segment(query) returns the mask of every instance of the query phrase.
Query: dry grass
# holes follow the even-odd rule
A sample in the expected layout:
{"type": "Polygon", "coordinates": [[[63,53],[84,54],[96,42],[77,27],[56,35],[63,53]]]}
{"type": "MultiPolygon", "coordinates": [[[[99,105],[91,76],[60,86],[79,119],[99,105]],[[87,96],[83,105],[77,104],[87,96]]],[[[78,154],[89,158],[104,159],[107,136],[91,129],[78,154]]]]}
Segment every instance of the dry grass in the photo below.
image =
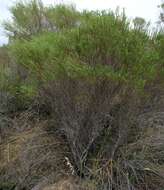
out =
{"type": "MultiPolygon", "coordinates": [[[[113,190],[163,190],[164,186],[164,113],[162,107],[163,97],[161,94],[159,107],[154,101],[151,109],[145,110],[141,109],[142,113],[138,112],[137,100],[131,98],[129,102],[125,101],[119,101],[110,109],[111,117],[105,120],[105,128],[103,121],[96,123],[96,127],[103,125],[103,129],[94,140],[88,149],[84,148],[88,153],[83,166],[86,173],[82,176],[78,176],[76,161],[70,146],[72,145],[63,133],[63,127],[54,122],[54,115],[46,117],[40,116],[36,112],[28,111],[13,115],[10,122],[10,127],[3,131],[4,135],[0,147],[1,152],[0,156],[0,182],[13,183],[16,185],[18,190],[26,189],[27,190],[113,190]],[[49,120],[53,117],[53,121],[49,120]]],[[[86,134],[87,130],[83,135],[81,127],[76,137],[77,142],[84,143],[78,137],[86,134]]],[[[73,132],[66,128],[66,121],[73,122],[73,120],[64,120],[65,124],[64,129],[73,132]]],[[[71,114],[72,118],[76,117],[73,111],[66,114],[71,114]]],[[[93,122],[97,121],[94,118],[99,119],[94,115],[93,122]]],[[[92,108],[89,107],[91,115],[92,116],[92,108]]],[[[93,131],[89,135],[94,133],[94,126],[92,126],[93,131]]],[[[96,107],[100,104],[95,104],[96,107]]],[[[105,114],[107,107],[104,111],[105,114]]]]}
{"type": "MultiPolygon", "coordinates": [[[[17,186],[18,189],[25,187],[29,189],[44,180],[46,185],[49,182],[54,182],[62,176],[70,175],[71,173],[70,168],[67,166],[65,158],[69,156],[69,150],[66,143],[58,136],[56,136],[55,132],[48,129],[48,125],[47,121],[34,121],[32,127],[28,126],[27,129],[20,125],[20,124],[28,122],[28,125],[33,122],[27,120],[23,120],[20,122],[21,117],[15,118],[14,122],[16,126],[14,133],[2,142],[0,146],[1,151],[0,168],[0,182],[14,182],[17,186]],[[24,128],[23,130],[17,130],[18,127],[18,122],[15,121],[18,119],[20,128],[24,128]]],[[[25,119],[25,114],[23,118],[25,119]]]]}

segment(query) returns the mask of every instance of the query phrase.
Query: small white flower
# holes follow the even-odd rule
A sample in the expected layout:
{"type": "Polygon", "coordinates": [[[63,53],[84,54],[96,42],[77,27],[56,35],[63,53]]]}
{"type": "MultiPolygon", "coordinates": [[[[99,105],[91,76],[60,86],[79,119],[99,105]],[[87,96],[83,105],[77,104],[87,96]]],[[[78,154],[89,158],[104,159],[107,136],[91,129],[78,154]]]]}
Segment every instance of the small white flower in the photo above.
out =
{"type": "Polygon", "coordinates": [[[69,167],[72,175],[76,174],[75,173],[75,171],[73,166],[70,161],[68,157],[65,157],[67,167],[68,165],[69,167]]]}

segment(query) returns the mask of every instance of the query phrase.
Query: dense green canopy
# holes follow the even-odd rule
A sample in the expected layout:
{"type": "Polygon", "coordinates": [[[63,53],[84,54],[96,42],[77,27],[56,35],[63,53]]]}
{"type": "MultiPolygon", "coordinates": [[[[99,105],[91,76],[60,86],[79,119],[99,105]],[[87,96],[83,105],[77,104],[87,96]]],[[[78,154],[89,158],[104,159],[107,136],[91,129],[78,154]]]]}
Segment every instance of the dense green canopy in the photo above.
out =
{"type": "Polygon", "coordinates": [[[40,80],[51,80],[62,74],[67,75],[70,77],[81,77],[92,76],[104,77],[104,76],[129,82],[138,87],[143,87],[147,81],[151,80],[156,76],[159,65],[162,67],[164,63],[160,63],[163,55],[160,52],[163,45],[163,34],[151,37],[149,36],[148,31],[143,25],[147,26],[143,19],[136,18],[134,21],[134,29],[131,25],[124,12],[123,13],[108,11],[87,11],[79,12],[72,6],[59,5],[52,7],[44,7],[40,1],[32,1],[26,4],[19,3],[10,10],[13,14],[13,23],[6,23],[6,30],[8,30],[11,36],[11,41],[9,46],[12,54],[16,62],[27,68],[38,76],[40,80]],[[140,28],[138,21],[142,21],[140,28]]]}

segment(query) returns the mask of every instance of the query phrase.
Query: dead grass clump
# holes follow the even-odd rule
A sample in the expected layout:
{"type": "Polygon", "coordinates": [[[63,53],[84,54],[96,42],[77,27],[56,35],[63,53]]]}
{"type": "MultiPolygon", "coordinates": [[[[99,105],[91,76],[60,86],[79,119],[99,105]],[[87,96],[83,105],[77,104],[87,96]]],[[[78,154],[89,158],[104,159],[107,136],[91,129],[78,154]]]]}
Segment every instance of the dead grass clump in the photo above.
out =
{"type": "Polygon", "coordinates": [[[97,189],[101,189],[106,190],[106,189],[129,190],[133,189],[136,190],[158,190],[164,188],[164,148],[164,117],[163,112],[157,112],[152,113],[147,113],[141,116],[139,125],[140,133],[139,137],[133,141],[129,142],[124,142],[119,146],[112,159],[105,159],[102,155],[102,151],[100,152],[98,157],[93,162],[92,168],[90,168],[90,172],[94,180],[97,184],[97,189]]]}
{"type": "Polygon", "coordinates": [[[32,188],[38,184],[41,183],[45,185],[50,182],[54,182],[62,176],[70,175],[71,173],[70,169],[66,163],[65,157],[68,157],[69,153],[70,153],[66,143],[60,137],[55,134],[55,132],[48,128],[48,121],[36,121],[32,123],[32,121],[28,121],[28,125],[26,124],[27,120],[21,120],[27,118],[27,112],[25,115],[21,114],[22,115],[15,120],[14,118],[16,127],[14,125],[15,131],[9,138],[0,144],[1,148],[0,171],[0,183],[4,182],[8,183],[11,182],[15,184],[18,190],[25,188],[27,190],[32,188]],[[19,122],[15,122],[18,118],[19,122]],[[17,129],[20,127],[23,129],[17,129]]]}

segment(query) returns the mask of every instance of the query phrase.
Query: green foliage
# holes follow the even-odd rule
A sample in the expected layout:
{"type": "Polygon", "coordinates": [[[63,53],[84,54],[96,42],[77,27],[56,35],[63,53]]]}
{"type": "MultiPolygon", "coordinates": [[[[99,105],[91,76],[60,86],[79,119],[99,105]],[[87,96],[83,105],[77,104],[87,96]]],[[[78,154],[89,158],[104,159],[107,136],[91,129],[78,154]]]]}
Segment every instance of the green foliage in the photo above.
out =
{"type": "Polygon", "coordinates": [[[33,34],[35,34],[42,30],[42,16],[44,11],[42,2],[39,0],[34,0],[27,2],[25,1],[21,1],[15,4],[15,6],[11,7],[10,11],[12,15],[12,22],[4,22],[4,26],[10,38],[11,39],[16,38],[14,37],[21,38],[26,38],[33,34]]]}
{"type": "Polygon", "coordinates": [[[17,69],[19,66],[20,65],[11,64],[10,59],[8,53],[8,48],[4,46],[0,48],[0,92],[6,92],[10,93],[10,95],[14,96],[17,102],[16,104],[20,106],[18,107],[21,107],[28,104],[37,93],[36,85],[34,77],[31,74],[30,79],[28,77],[26,80],[22,80],[17,69]]]}
{"type": "Polygon", "coordinates": [[[73,5],[68,6],[62,5],[58,5],[54,7],[52,6],[45,9],[45,16],[47,19],[48,23],[49,23],[52,30],[60,31],[61,30],[65,29],[69,29],[77,26],[80,18],[80,14],[75,8],[73,5]]]}
{"type": "Polygon", "coordinates": [[[15,103],[19,109],[21,108],[25,108],[31,103],[33,99],[37,94],[37,89],[34,85],[26,84],[22,84],[14,82],[16,83],[14,84],[10,84],[8,87],[7,91],[14,95],[16,99],[16,102],[15,103]]]}
{"type": "Polygon", "coordinates": [[[159,69],[159,73],[162,78],[164,77],[164,52],[163,54],[164,50],[164,34],[162,31],[157,35],[156,39],[155,43],[156,41],[155,45],[157,49],[157,51],[159,55],[159,63],[158,65],[159,69]]]}
{"type": "MultiPolygon", "coordinates": [[[[143,18],[135,18],[133,22],[134,26],[132,29],[130,21],[127,18],[124,12],[120,13],[117,10],[115,13],[111,11],[86,11],[80,12],[76,10],[74,6],[58,5],[56,6],[44,7],[41,1],[37,0],[32,0],[28,2],[23,1],[17,3],[10,9],[13,16],[12,22],[5,22],[5,30],[9,33],[10,39],[9,47],[10,55],[16,64],[21,65],[29,71],[29,77],[33,82],[32,88],[36,89],[36,84],[40,85],[46,82],[65,77],[74,78],[87,78],[94,81],[97,78],[107,78],[112,80],[121,81],[136,88],[143,89],[145,84],[153,80],[159,73],[162,77],[163,69],[163,32],[155,36],[149,36],[148,25],[143,18]]],[[[19,81],[22,79],[18,77],[14,84],[22,85],[19,81]]],[[[0,75],[6,79],[6,70],[0,75]]],[[[15,85],[10,89],[15,89],[15,85]]],[[[29,86],[27,81],[26,85],[29,86]]]]}
{"type": "Polygon", "coordinates": [[[7,48],[4,46],[5,47],[0,47],[0,90],[5,87],[8,80],[8,78],[11,72],[9,68],[9,57],[7,52],[7,48]]]}
{"type": "Polygon", "coordinates": [[[62,21],[58,23],[58,27],[61,28],[60,24],[66,29],[59,32],[45,32],[32,37],[30,40],[26,40],[16,39],[10,46],[11,52],[17,63],[21,64],[36,74],[38,80],[43,81],[51,80],[63,75],[71,77],[83,77],[88,76],[93,77],[97,76],[102,77],[107,76],[118,80],[118,78],[138,87],[143,87],[146,82],[154,77],[156,73],[156,65],[158,58],[158,54],[152,44],[152,40],[144,30],[132,29],[130,28],[130,24],[124,13],[120,14],[106,11],[89,12],[85,11],[81,13],[79,11],[79,24],[75,26],[74,24],[66,26],[68,14],[73,22],[73,18],[77,19],[73,13],[78,13],[72,7],[71,11],[69,7],[60,6],[52,9],[51,7],[49,11],[54,13],[54,19],[56,20],[57,16],[62,18],[62,21]],[[61,16],[61,14],[67,15],[66,18],[61,16]]]}
{"type": "Polygon", "coordinates": [[[16,185],[14,183],[6,182],[8,183],[4,183],[0,184],[0,189],[3,190],[10,190],[14,189],[16,185]]]}
{"type": "Polygon", "coordinates": [[[39,0],[32,0],[28,1],[23,1],[17,2],[14,6],[10,8],[10,11],[12,15],[12,21],[10,22],[4,22],[3,24],[6,31],[10,39],[10,41],[14,40],[15,38],[28,39],[33,35],[38,35],[38,33],[41,33],[47,31],[56,31],[56,32],[64,29],[68,29],[76,26],[78,23],[80,15],[73,6],[70,6],[60,5],[48,7],[44,7],[42,2],[39,0]]]}

